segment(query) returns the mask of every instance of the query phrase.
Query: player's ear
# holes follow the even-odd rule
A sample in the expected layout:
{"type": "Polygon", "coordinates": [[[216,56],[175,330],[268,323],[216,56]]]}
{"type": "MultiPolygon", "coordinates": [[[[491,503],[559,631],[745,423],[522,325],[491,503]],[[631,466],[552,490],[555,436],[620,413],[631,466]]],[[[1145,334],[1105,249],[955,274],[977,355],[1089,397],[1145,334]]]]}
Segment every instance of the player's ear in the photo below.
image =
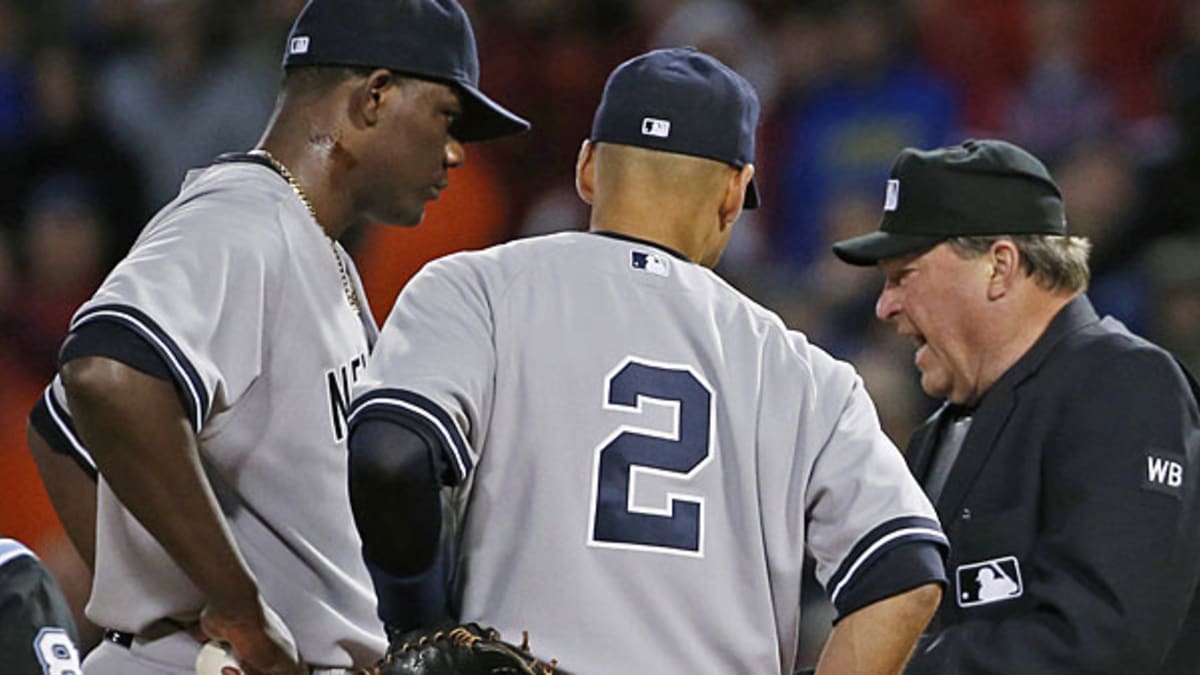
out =
{"type": "Polygon", "coordinates": [[[401,83],[398,76],[389,70],[380,68],[374,70],[364,79],[358,80],[351,97],[351,105],[356,117],[361,120],[364,126],[371,127],[378,123],[387,96],[393,95],[396,88],[401,83]]]}
{"type": "Polygon", "coordinates": [[[591,206],[593,200],[595,179],[594,152],[595,147],[589,140],[585,139],[582,144],[578,156],[576,166],[576,178],[575,182],[577,193],[584,202],[591,206]]]}
{"type": "Polygon", "coordinates": [[[728,172],[728,177],[725,187],[725,191],[719,205],[719,213],[720,225],[723,230],[733,223],[740,215],[743,209],[746,191],[755,171],[753,164],[747,164],[740,169],[728,172]]]}

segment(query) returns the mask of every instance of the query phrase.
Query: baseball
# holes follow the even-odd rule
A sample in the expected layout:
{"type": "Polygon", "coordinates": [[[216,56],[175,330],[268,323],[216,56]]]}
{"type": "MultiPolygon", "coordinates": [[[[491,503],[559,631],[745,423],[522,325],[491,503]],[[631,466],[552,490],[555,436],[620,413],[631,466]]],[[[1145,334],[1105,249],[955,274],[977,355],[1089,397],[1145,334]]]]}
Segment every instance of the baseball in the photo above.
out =
{"type": "Polygon", "coordinates": [[[232,649],[226,643],[215,641],[209,641],[203,645],[197,657],[195,667],[196,675],[242,675],[242,671],[233,655],[232,649]]]}

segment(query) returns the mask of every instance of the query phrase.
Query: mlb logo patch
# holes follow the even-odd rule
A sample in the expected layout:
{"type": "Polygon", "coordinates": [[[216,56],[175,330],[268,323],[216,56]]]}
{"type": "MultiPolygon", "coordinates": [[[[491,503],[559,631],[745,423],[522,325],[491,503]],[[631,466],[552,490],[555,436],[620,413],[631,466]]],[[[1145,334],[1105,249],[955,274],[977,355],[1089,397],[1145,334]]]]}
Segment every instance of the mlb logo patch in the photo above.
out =
{"type": "Polygon", "coordinates": [[[1023,586],[1018,559],[1013,555],[984,561],[960,565],[956,570],[956,599],[959,607],[970,607],[1019,598],[1023,593],[1023,586]]]}
{"type": "Polygon", "coordinates": [[[289,43],[289,54],[305,54],[308,52],[310,44],[310,38],[307,36],[296,36],[291,39],[289,43]]]}
{"type": "Polygon", "coordinates": [[[899,195],[900,187],[900,183],[898,179],[889,179],[887,183],[884,210],[889,212],[894,211],[898,208],[899,195]]]}
{"type": "Polygon", "coordinates": [[[657,254],[639,251],[633,251],[631,255],[631,265],[633,269],[644,271],[658,276],[665,277],[669,276],[670,272],[667,261],[661,256],[657,254]]]}
{"type": "Polygon", "coordinates": [[[665,120],[647,117],[642,120],[642,135],[664,138],[669,137],[670,133],[671,124],[669,120],[665,120]]]}

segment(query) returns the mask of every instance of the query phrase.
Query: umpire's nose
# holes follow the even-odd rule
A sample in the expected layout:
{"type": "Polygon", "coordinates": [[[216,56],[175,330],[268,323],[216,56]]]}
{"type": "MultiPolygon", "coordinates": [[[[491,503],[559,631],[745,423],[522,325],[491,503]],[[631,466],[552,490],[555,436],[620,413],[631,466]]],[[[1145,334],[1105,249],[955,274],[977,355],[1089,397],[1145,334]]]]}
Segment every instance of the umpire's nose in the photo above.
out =
{"type": "Polygon", "coordinates": [[[899,293],[896,288],[886,283],[884,287],[881,291],[875,306],[875,314],[878,319],[885,322],[890,321],[899,313],[900,309],[899,293]]]}

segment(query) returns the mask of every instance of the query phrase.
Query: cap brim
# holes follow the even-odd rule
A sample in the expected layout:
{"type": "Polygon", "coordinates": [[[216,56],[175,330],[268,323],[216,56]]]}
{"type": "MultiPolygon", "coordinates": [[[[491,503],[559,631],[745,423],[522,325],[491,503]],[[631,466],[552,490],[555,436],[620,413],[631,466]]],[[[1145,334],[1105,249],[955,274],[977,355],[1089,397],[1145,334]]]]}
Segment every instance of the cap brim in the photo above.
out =
{"type": "Polygon", "coordinates": [[[899,234],[880,231],[871,233],[836,243],[832,247],[835,254],[842,260],[852,265],[863,266],[871,266],[884,259],[915,253],[931,248],[946,238],[935,235],[921,235],[899,234]]]}
{"type": "Polygon", "coordinates": [[[743,207],[745,209],[756,209],[760,207],[761,203],[759,192],[757,188],[755,180],[752,178],[749,183],[746,190],[743,207]]]}
{"type": "Polygon", "coordinates": [[[456,82],[462,93],[463,115],[453,127],[452,132],[458,140],[465,143],[490,140],[527,131],[532,127],[530,123],[491,99],[477,88],[467,83],[456,82]]]}

